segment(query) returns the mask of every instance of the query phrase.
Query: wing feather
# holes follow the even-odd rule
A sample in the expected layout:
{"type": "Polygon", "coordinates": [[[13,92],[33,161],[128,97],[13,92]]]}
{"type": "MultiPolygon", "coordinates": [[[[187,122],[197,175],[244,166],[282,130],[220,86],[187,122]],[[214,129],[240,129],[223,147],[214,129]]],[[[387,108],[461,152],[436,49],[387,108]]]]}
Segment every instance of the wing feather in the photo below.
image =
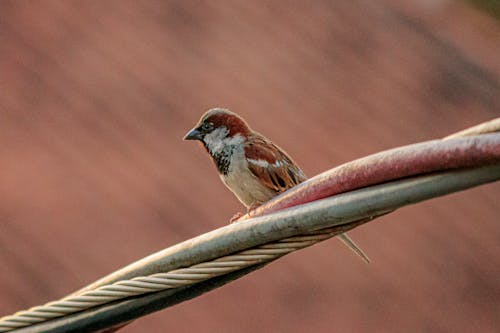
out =
{"type": "Polygon", "coordinates": [[[263,185],[279,193],[284,191],[304,181],[306,177],[302,171],[295,163],[282,149],[268,141],[264,137],[256,135],[246,142],[245,151],[247,157],[250,170],[263,185]]]}

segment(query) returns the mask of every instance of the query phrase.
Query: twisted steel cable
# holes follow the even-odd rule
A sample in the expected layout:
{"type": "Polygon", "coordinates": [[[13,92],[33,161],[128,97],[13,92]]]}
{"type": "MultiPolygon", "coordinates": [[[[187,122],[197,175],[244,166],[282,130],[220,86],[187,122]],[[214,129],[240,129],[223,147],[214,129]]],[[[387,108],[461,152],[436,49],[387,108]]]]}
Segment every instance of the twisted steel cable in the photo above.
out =
{"type": "Polygon", "coordinates": [[[272,243],[267,244],[210,261],[194,265],[190,267],[173,270],[165,273],[159,273],[148,276],[142,276],[127,280],[120,281],[75,295],[71,295],[60,300],[31,308],[0,319],[0,332],[7,332],[12,330],[70,314],[103,304],[125,298],[152,292],[180,287],[193,284],[257,264],[268,263],[294,251],[310,246],[339,234],[340,230],[336,227],[324,229],[307,235],[291,237],[272,243]]]}

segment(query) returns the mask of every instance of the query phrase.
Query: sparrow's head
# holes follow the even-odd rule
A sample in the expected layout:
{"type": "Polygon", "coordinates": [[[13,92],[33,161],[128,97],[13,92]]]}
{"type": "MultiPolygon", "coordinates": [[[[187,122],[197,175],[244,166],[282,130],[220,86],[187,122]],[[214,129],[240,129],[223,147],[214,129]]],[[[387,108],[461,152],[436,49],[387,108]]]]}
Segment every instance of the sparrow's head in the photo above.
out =
{"type": "Polygon", "coordinates": [[[218,108],[213,108],[206,112],[200,119],[194,128],[185,135],[184,140],[199,140],[211,151],[217,148],[222,148],[228,145],[244,141],[251,131],[246,121],[236,114],[226,109],[218,108]]]}

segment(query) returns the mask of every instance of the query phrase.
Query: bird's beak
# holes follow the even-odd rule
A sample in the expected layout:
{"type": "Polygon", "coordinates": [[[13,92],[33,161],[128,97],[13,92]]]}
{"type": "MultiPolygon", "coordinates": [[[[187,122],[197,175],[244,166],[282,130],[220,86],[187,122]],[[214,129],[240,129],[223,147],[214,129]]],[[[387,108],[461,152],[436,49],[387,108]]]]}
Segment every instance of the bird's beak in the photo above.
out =
{"type": "Polygon", "coordinates": [[[201,140],[203,139],[203,135],[202,134],[198,129],[194,128],[188,132],[184,137],[183,140],[201,140]]]}

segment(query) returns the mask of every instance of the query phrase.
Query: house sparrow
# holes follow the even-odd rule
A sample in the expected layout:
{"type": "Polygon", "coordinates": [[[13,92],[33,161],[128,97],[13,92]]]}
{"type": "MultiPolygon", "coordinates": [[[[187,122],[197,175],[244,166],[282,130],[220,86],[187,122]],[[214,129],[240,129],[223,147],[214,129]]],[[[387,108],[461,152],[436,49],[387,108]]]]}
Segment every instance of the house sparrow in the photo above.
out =
{"type": "MultiPolygon", "coordinates": [[[[187,133],[183,140],[200,140],[215,163],[222,181],[230,189],[249,211],[253,209],[277,195],[308,179],[303,172],[287,153],[262,135],[252,130],[243,118],[228,110],[220,108],[213,108],[204,114],[194,128],[187,133]]],[[[338,236],[342,241],[365,261],[370,261],[362,250],[344,233],[338,236]]],[[[238,213],[231,219],[232,223],[244,214],[238,213]]]]}

